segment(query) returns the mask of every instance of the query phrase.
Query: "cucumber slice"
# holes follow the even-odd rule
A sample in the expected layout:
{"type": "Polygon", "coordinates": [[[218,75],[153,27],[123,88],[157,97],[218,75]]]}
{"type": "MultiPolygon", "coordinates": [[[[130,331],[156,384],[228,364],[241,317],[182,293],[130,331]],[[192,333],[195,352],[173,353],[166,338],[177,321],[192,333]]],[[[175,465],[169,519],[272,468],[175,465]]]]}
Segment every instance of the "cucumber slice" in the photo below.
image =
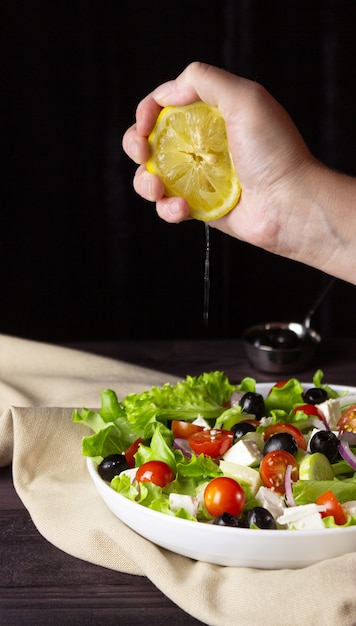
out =
{"type": "Polygon", "coordinates": [[[334,480],[334,473],[330,463],[326,456],[319,452],[306,455],[301,461],[299,468],[299,479],[304,480],[334,480]]]}
{"type": "Polygon", "coordinates": [[[248,466],[244,466],[236,463],[223,460],[220,460],[219,465],[220,469],[223,471],[224,475],[231,477],[238,481],[243,486],[244,484],[249,487],[252,496],[256,495],[257,491],[262,485],[262,481],[259,474],[259,471],[248,466]]]}

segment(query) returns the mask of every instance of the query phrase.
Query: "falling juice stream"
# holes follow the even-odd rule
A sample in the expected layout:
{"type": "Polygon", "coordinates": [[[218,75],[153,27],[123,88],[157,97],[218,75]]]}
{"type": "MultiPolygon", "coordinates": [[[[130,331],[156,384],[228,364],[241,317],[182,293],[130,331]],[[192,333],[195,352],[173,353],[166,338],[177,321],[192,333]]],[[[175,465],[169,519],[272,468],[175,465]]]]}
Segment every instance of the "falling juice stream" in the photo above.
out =
{"type": "Polygon", "coordinates": [[[205,253],[204,276],[204,288],[203,311],[203,318],[204,324],[206,328],[208,327],[209,317],[209,310],[210,288],[210,233],[208,224],[205,224],[205,253]]]}

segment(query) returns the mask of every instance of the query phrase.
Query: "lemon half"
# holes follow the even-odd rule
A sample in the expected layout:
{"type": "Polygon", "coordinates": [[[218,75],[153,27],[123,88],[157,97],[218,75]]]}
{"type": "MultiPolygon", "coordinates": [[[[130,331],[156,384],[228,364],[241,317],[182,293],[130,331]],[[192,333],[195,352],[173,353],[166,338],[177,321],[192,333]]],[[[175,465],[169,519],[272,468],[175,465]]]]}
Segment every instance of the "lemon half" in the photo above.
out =
{"type": "Polygon", "coordinates": [[[190,214],[193,218],[204,221],[217,219],[231,211],[238,203],[241,193],[241,187],[233,163],[227,139],[225,121],[218,109],[200,101],[186,106],[168,106],[163,108],[149,137],[150,156],[146,164],[147,170],[159,176],[164,184],[166,196],[180,196],[186,199],[190,208],[190,214]]]}

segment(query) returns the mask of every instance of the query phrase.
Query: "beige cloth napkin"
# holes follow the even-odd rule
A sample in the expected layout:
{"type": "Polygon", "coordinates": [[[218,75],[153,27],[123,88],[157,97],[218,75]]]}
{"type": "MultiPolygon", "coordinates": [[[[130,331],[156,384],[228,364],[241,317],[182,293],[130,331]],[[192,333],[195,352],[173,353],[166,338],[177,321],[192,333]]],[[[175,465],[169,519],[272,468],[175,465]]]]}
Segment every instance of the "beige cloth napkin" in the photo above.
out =
{"type": "Polygon", "coordinates": [[[304,626],[350,626],[356,624],[356,552],[300,570],[266,571],[243,568],[222,567],[194,561],[157,547],[130,530],[109,511],[96,492],[81,456],[81,438],[89,432],[84,426],[72,423],[72,408],[99,407],[101,389],[113,388],[121,398],[131,391],[140,391],[153,385],[176,380],[170,376],[118,361],[41,343],[0,335],[0,467],[13,462],[14,485],[40,533],[51,543],[71,555],[111,569],[147,577],[165,594],[185,611],[205,623],[214,626],[304,626]]]}

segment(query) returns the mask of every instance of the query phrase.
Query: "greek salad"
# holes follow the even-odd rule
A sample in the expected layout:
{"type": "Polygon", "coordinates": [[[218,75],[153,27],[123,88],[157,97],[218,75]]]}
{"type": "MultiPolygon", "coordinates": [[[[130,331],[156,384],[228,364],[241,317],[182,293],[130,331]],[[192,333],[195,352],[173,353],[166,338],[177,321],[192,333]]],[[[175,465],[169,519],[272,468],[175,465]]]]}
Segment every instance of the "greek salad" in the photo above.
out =
{"type": "Polygon", "coordinates": [[[246,377],[238,384],[232,384],[223,371],[215,371],[187,377],[173,385],[167,383],[137,394],[133,393],[120,400],[112,389],[101,391],[101,406],[100,410],[76,409],[73,413],[73,421],[87,426],[92,432],[82,440],[82,455],[95,458],[99,475],[117,492],[129,499],[159,512],[193,521],[234,527],[297,530],[356,526],[356,394],[334,388],[323,382],[323,371],[317,370],[309,386],[294,377],[271,384],[263,394],[253,378],[246,377]]]}

